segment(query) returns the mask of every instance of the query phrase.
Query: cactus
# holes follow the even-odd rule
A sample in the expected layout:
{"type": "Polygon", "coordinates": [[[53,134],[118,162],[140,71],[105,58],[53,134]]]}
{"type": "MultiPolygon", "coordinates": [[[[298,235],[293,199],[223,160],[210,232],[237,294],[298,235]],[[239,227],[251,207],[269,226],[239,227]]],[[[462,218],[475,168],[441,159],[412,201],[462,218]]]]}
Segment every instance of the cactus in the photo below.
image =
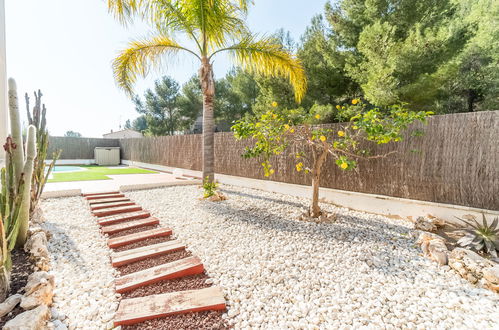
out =
{"type": "Polygon", "coordinates": [[[10,125],[12,141],[16,146],[21,146],[18,148],[14,148],[12,151],[12,158],[15,182],[19,182],[24,165],[24,155],[22,146],[23,144],[21,124],[19,109],[18,105],[17,88],[16,83],[14,79],[10,78],[8,82],[9,92],[8,90],[9,105],[9,109],[10,125]]]}
{"type": "Polygon", "coordinates": [[[0,199],[0,291],[0,301],[5,297],[9,290],[10,284],[10,274],[12,266],[10,252],[14,249],[17,239],[19,233],[21,208],[23,200],[23,196],[25,185],[24,176],[21,172],[20,181],[16,183],[14,172],[13,158],[14,150],[19,147],[14,144],[12,138],[8,137],[4,148],[6,152],[6,167],[2,168],[0,178],[1,182],[0,199]]]}
{"type": "Polygon", "coordinates": [[[34,160],[36,156],[36,127],[31,124],[28,128],[26,150],[23,149],[23,144],[17,94],[17,87],[14,79],[10,78],[8,83],[9,87],[9,108],[11,136],[7,141],[5,148],[7,155],[7,165],[6,182],[9,192],[11,204],[14,199],[19,202],[20,207],[14,210],[10,207],[10,212],[13,212],[17,215],[11,217],[16,221],[12,222],[10,215],[4,225],[8,234],[7,238],[10,244],[15,243],[17,247],[23,246],[27,238],[27,234],[29,222],[29,216],[31,200],[30,195],[34,160]]]}
{"type": "Polygon", "coordinates": [[[31,197],[30,214],[32,214],[37,206],[45,185],[55,165],[56,161],[59,157],[61,151],[55,152],[52,157],[52,161],[47,170],[45,162],[49,143],[49,134],[46,125],[46,106],[40,101],[43,95],[39,89],[38,92],[34,92],[35,102],[32,112],[30,112],[30,99],[27,93],[25,95],[27,115],[28,121],[30,125],[34,125],[37,129],[37,156],[35,160],[31,188],[31,197]]]}
{"type": "Polygon", "coordinates": [[[22,200],[19,218],[19,231],[17,237],[16,246],[23,247],[27,239],[30,213],[31,195],[31,179],[33,175],[34,163],[36,155],[36,127],[31,124],[28,128],[26,147],[26,157],[23,168],[24,184],[24,188],[22,192],[22,200]]]}

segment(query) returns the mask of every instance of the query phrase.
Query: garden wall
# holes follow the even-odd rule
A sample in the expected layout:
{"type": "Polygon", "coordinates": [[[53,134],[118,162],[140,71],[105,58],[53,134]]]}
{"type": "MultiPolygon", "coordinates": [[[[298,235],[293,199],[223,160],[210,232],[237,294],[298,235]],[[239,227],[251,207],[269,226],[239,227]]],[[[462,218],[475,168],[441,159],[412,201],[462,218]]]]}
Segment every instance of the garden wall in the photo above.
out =
{"type": "Polygon", "coordinates": [[[58,150],[63,150],[59,159],[64,160],[87,160],[94,159],[94,147],[119,147],[119,139],[86,138],[70,137],[60,137],[50,136],[49,141],[49,149],[47,158],[52,158],[52,153],[58,150]]]}
{"type": "MultiPolygon", "coordinates": [[[[383,146],[376,146],[374,152],[384,153],[394,150],[398,153],[387,158],[367,161],[359,161],[358,172],[343,172],[330,160],[325,165],[321,186],[329,188],[466,206],[495,210],[499,210],[499,111],[445,115],[430,118],[427,125],[416,124],[414,128],[422,129],[425,134],[420,137],[409,137],[401,142],[383,146]]],[[[135,139],[126,139],[118,141],[122,151],[122,159],[139,162],[196,170],[201,170],[201,135],[185,135],[135,139]]],[[[249,145],[249,141],[236,141],[230,133],[216,133],[215,138],[216,173],[260,179],[265,179],[259,161],[254,159],[245,159],[241,157],[244,147],[249,145]]],[[[298,184],[310,184],[310,178],[296,171],[294,159],[290,155],[291,151],[287,154],[273,158],[272,162],[276,171],[271,180],[298,184]]]]}

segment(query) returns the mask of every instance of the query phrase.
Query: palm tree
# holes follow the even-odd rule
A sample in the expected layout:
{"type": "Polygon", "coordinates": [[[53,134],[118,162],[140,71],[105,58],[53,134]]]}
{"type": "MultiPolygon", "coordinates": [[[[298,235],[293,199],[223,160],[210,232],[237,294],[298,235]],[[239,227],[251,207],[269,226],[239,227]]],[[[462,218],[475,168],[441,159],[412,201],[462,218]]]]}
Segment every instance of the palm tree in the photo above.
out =
{"type": "Polygon", "coordinates": [[[196,57],[200,62],[199,77],[203,95],[203,178],[208,177],[211,183],[214,179],[214,106],[215,84],[213,73],[213,59],[219,53],[228,52],[237,65],[248,71],[269,76],[279,76],[287,78],[294,88],[296,100],[300,102],[306,90],[306,77],[300,61],[273,38],[265,36],[260,37],[250,32],[244,22],[251,0],[108,0],[108,9],[121,22],[126,25],[137,17],[147,21],[155,33],[147,39],[131,41],[128,49],[122,51],[113,63],[114,74],[118,85],[132,96],[132,87],[138,75],[145,76],[151,68],[160,67],[164,61],[181,52],[196,57]],[[191,46],[184,45],[176,40],[190,40],[191,46]]]}

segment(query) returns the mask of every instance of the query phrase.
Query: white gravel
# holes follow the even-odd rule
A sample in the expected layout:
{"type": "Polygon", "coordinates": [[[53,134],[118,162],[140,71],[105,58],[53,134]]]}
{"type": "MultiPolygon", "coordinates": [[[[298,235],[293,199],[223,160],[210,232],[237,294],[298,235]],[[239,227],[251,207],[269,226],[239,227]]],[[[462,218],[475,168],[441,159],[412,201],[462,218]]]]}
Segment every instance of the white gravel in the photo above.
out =
{"type": "Polygon", "coordinates": [[[72,329],[107,329],[112,328],[112,321],[118,302],[114,289],[114,277],[115,271],[111,266],[109,257],[110,251],[106,244],[106,239],[100,234],[98,225],[90,213],[88,204],[80,197],[43,200],[42,206],[46,219],[43,227],[53,235],[48,244],[51,255],[51,272],[55,275],[56,285],[52,315],[51,327],[60,330],[67,328],[72,329]]]}
{"type": "MultiPolygon", "coordinates": [[[[322,205],[329,211],[339,212],[338,221],[332,224],[316,224],[294,220],[308,204],[307,200],[288,196],[232,187],[223,187],[230,200],[215,203],[197,200],[203,192],[195,186],[186,186],[128,193],[132,199],[161,219],[163,225],[172,227],[179,238],[185,241],[190,249],[201,258],[214,281],[223,287],[229,306],[226,317],[235,328],[294,329],[402,328],[413,329],[485,329],[499,327],[499,296],[487,290],[474,287],[447,267],[440,267],[423,257],[415,243],[416,233],[409,222],[335,208],[331,205],[322,205]]],[[[77,199],[49,203],[52,215],[59,214],[54,208],[64,202],[68,210],[74,207],[78,224],[74,230],[70,225],[75,217],[52,220],[72,235],[93,235],[77,245],[81,254],[85,256],[90,244],[96,245],[82,263],[88,264],[103,246],[93,226],[84,222],[77,199]]],[[[81,272],[74,263],[64,267],[72,277],[81,277],[81,272]]],[[[99,262],[102,273],[111,276],[111,272],[99,262]]]]}

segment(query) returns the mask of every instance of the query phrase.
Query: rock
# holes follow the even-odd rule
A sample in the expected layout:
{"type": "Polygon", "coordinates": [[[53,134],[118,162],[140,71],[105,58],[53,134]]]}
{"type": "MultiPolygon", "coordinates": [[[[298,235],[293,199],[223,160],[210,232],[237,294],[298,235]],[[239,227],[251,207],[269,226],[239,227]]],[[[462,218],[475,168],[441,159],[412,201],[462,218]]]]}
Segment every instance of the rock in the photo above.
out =
{"type": "Polygon", "coordinates": [[[47,246],[47,237],[45,231],[36,231],[29,237],[24,247],[25,251],[29,253],[31,258],[35,260],[35,265],[38,270],[44,271],[48,271],[50,267],[49,262],[49,254],[47,246]]]}
{"type": "Polygon", "coordinates": [[[424,217],[418,217],[414,223],[415,229],[429,232],[433,232],[437,230],[437,226],[430,220],[424,217]]]}
{"type": "Polygon", "coordinates": [[[433,216],[429,214],[426,217],[428,220],[438,228],[444,227],[446,223],[446,221],[437,217],[433,216]]]}
{"type": "Polygon", "coordinates": [[[482,257],[476,253],[470,250],[462,248],[454,248],[449,255],[449,266],[458,272],[461,276],[469,281],[474,284],[478,283],[482,279],[484,275],[483,273],[484,269],[493,267],[494,263],[482,257]]]}
{"type": "Polygon", "coordinates": [[[495,265],[497,266],[490,267],[483,269],[483,286],[487,288],[498,293],[499,293],[499,265],[495,265]]]}
{"type": "Polygon", "coordinates": [[[4,325],[3,330],[41,330],[45,328],[46,321],[50,318],[50,311],[48,307],[44,305],[41,305],[36,308],[22,313],[18,315],[13,319],[9,321],[4,325]]]}
{"type": "Polygon", "coordinates": [[[48,272],[41,271],[31,274],[28,278],[28,282],[25,287],[25,294],[20,305],[23,309],[27,310],[32,309],[38,306],[43,305],[50,305],[52,302],[54,286],[54,276],[47,273],[48,272]]]}
{"type": "Polygon", "coordinates": [[[46,219],[45,218],[44,213],[41,207],[39,206],[37,206],[33,212],[33,213],[30,220],[32,223],[39,224],[43,223],[46,219]]]}
{"type": "Polygon", "coordinates": [[[422,232],[416,242],[420,245],[424,255],[432,260],[437,262],[440,265],[446,265],[448,262],[448,250],[445,244],[445,239],[438,235],[426,232],[422,232]]]}
{"type": "Polygon", "coordinates": [[[60,320],[56,320],[53,322],[55,330],[66,330],[68,329],[66,325],[62,322],[60,320]]]}
{"type": "Polygon", "coordinates": [[[38,258],[49,258],[49,255],[47,247],[47,238],[45,232],[39,231],[31,235],[27,241],[24,248],[26,252],[29,252],[33,257],[38,258]]]}
{"type": "Polygon", "coordinates": [[[215,194],[213,196],[209,197],[209,200],[213,202],[223,201],[227,199],[227,197],[221,193],[217,192],[215,192],[215,194]]]}
{"type": "Polygon", "coordinates": [[[20,294],[16,294],[7,298],[4,302],[0,304],[0,317],[4,317],[3,316],[8,314],[16,305],[20,303],[22,299],[22,295],[20,294]]]}

